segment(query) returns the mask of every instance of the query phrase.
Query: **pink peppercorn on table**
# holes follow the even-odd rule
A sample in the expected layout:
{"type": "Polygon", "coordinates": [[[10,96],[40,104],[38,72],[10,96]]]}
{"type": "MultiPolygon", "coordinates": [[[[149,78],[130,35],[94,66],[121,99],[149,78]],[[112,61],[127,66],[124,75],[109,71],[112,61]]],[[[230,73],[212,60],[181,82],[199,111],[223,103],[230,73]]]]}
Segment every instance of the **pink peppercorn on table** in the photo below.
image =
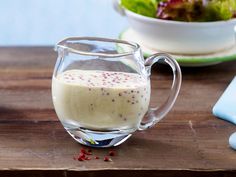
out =
{"type": "MultiPolygon", "coordinates": [[[[229,135],[236,130],[234,125],[215,118],[211,113],[211,109],[232,79],[236,73],[236,62],[229,62],[209,67],[197,68],[182,68],[183,74],[183,83],[180,94],[174,107],[164,120],[148,131],[135,133],[128,141],[118,147],[110,149],[91,149],[92,159],[79,161],[75,155],[80,153],[82,146],[74,141],[63,128],[58,120],[53,108],[51,97],[51,79],[56,57],[52,47],[1,47],[0,52],[0,176],[22,176],[26,177],[31,176],[69,176],[111,176],[115,177],[136,176],[180,177],[185,176],[236,176],[236,152],[229,148],[228,141],[229,135]],[[111,150],[115,152],[112,157],[108,156],[111,150]]],[[[168,93],[171,82],[171,73],[167,66],[161,66],[153,69],[152,84],[152,104],[160,103],[166,99],[164,95],[168,93]]]]}

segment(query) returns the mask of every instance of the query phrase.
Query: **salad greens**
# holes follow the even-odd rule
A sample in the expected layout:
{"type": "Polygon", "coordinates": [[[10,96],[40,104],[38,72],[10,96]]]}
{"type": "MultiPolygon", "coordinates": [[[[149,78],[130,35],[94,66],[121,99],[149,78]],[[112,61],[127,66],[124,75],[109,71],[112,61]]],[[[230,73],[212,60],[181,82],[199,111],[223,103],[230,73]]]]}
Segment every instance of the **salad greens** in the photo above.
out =
{"type": "Polygon", "coordinates": [[[236,0],[211,0],[206,7],[206,11],[209,11],[209,14],[207,14],[210,21],[212,19],[221,20],[227,20],[231,18],[235,15],[236,11],[236,0]]]}
{"type": "Polygon", "coordinates": [[[157,1],[155,0],[121,0],[121,5],[128,9],[129,10],[134,12],[138,14],[150,17],[155,17],[157,8],[157,1]]]}
{"type": "Polygon", "coordinates": [[[121,5],[129,10],[141,15],[156,18],[169,20],[184,21],[193,22],[191,21],[202,22],[213,21],[228,20],[232,18],[236,17],[236,0],[121,0],[121,5]]]}

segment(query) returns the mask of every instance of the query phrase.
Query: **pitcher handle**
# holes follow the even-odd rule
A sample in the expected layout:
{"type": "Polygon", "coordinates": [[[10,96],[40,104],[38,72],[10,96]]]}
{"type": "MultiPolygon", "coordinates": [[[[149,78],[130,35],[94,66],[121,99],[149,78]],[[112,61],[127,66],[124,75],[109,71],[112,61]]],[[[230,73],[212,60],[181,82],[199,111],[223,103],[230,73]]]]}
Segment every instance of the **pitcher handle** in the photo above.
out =
{"type": "Polygon", "coordinates": [[[176,60],[169,55],[164,53],[159,53],[151,56],[145,61],[145,67],[148,74],[149,76],[151,73],[151,67],[156,63],[160,63],[160,62],[168,64],[171,68],[173,72],[173,80],[169,96],[162,106],[149,109],[145,116],[146,121],[143,120],[140,124],[139,129],[140,130],[144,130],[148,128],[153,126],[162,119],[163,119],[166,114],[170,111],[174,104],[179,93],[180,88],[182,80],[182,77],[181,70],[176,60]]]}

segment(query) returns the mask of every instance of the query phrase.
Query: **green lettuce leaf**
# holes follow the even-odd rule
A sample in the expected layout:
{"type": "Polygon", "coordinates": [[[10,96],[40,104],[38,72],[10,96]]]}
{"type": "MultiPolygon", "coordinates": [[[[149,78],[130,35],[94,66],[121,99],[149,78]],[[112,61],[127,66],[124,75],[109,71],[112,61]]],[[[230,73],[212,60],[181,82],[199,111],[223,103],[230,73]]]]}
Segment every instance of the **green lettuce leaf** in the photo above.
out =
{"type": "Polygon", "coordinates": [[[121,5],[127,9],[136,13],[142,15],[150,17],[154,17],[156,16],[157,6],[157,0],[121,0],[121,5]]]}
{"type": "Polygon", "coordinates": [[[236,12],[236,0],[210,0],[207,5],[206,8],[205,13],[206,11],[206,21],[211,21],[224,20],[228,20],[232,18],[234,13],[236,12]]]}

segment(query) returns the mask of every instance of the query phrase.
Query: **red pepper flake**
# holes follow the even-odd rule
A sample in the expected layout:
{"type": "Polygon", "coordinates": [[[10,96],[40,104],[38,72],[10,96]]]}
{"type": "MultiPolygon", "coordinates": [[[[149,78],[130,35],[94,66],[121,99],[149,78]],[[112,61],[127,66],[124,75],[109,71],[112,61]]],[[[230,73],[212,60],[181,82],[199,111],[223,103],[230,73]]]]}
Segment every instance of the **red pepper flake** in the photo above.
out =
{"type": "Polygon", "coordinates": [[[111,158],[110,158],[107,156],[105,156],[104,159],[105,162],[111,162],[112,161],[111,158]]]}
{"type": "Polygon", "coordinates": [[[85,160],[85,155],[81,153],[79,155],[75,155],[73,158],[74,160],[83,161],[85,160]]]}
{"type": "Polygon", "coordinates": [[[114,150],[110,150],[109,152],[109,156],[115,156],[115,151],[114,150]]]}
{"type": "Polygon", "coordinates": [[[86,153],[86,150],[83,148],[81,148],[80,152],[84,154],[86,153]]]}
{"type": "Polygon", "coordinates": [[[97,156],[95,156],[94,159],[101,159],[97,156]]]}
{"type": "Polygon", "coordinates": [[[85,154],[83,153],[79,153],[79,158],[85,158],[85,154]]]}
{"type": "MultiPolygon", "coordinates": [[[[80,151],[80,153],[76,155],[73,156],[74,161],[75,160],[82,161],[86,161],[94,159],[100,159],[100,157],[99,156],[95,156],[91,157],[92,156],[86,156],[88,155],[92,155],[92,150],[90,149],[81,148],[80,151]]],[[[116,154],[117,153],[113,150],[109,150],[108,155],[106,156],[104,156],[103,160],[106,162],[112,162],[112,161],[111,157],[108,156],[115,156],[116,154]]]]}
{"type": "Polygon", "coordinates": [[[87,155],[92,155],[92,152],[90,152],[86,151],[83,147],[80,151],[82,154],[87,155]]]}

